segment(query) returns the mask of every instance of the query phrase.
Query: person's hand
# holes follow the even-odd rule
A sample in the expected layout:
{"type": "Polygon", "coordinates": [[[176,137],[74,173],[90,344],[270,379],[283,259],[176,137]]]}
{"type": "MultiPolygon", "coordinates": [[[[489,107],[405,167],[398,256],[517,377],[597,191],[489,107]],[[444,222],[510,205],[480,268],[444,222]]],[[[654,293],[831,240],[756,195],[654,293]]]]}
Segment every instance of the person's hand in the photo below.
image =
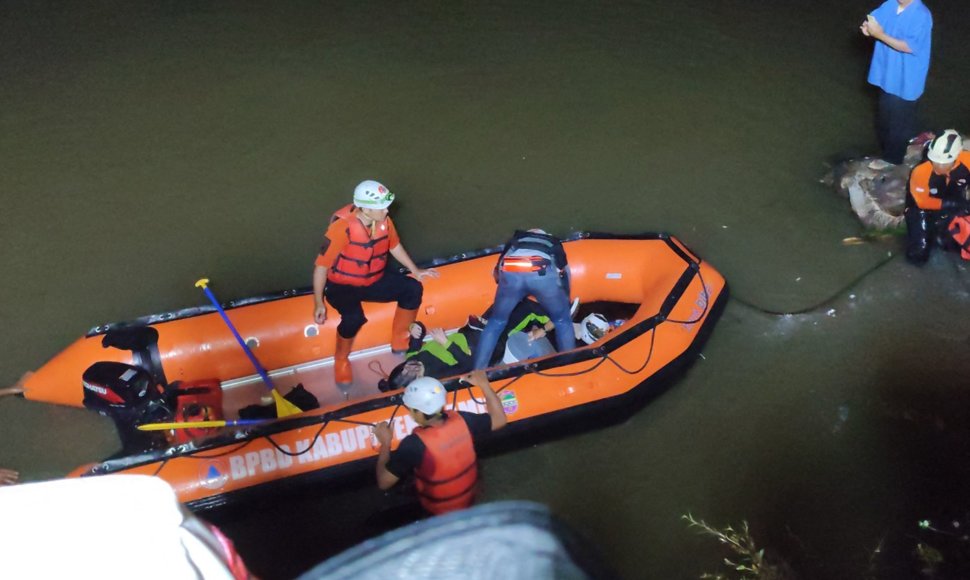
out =
{"type": "Polygon", "coordinates": [[[527,333],[530,342],[534,342],[534,341],[539,339],[545,337],[547,333],[543,327],[538,327],[531,330],[527,333]]]}
{"type": "Polygon", "coordinates": [[[0,485],[12,485],[16,484],[19,480],[19,474],[17,471],[6,469],[0,468],[0,485]]]}
{"type": "Polygon", "coordinates": [[[373,432],[379,444],[383,446],[389,446],[392,439],[392,431],[388,422],[381,422],[373,427],[373,432]]]}
{"type": "Polygon", "coordinates": [[[448,339],[443,328],[437,327],[430,330],[429,334],[433,340],[437,342],[443,346],[447,346],[448,342],[448,339]]]}
{"type": "Polygon", "coordinates": [[[462,380],[472,385],[483,388],[490,385],[485,371],[480,369],[479,370],[475,370],[462,377],[462,380]]]}
{"type": "Polygon", "coordinates": [[[325,304],[321,303],[315,306],[314,313],[314,321],[318,324],[324,324],[326,320],[327,316],[327,309],[325,304]]]}
{"type": "Polygon", "coordinates": [[[864,21],[860,26],[860,30],[861,32],[864,36],[869,37],[870,35],[869,27],[868,25],[868,21],[864,21]]]}
{"type": "Polygon", "coordinates": [[[419,281],[426,277],[437,278],[440,276],[437,270],[433,268],[428,269],[419,269],[412,271],[412,275],[419,281]]]}
{"type": "Polygon", "coordinates": [[[867,35],[873,37],[878,38],[884,33],[883,28],[879,22],[870,14],[864,24],[866,27],[867,35]]]}

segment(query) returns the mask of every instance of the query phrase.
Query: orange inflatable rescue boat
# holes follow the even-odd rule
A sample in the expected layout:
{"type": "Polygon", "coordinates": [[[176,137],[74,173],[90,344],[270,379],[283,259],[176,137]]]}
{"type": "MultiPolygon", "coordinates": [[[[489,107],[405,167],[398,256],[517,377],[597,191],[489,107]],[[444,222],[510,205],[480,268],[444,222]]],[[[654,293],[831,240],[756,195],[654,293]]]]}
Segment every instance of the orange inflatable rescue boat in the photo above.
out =
{"type": "MultiPolygon", "coordinates": [[[[283,394],[300,384],[321,404],[317,409],[249,425],[211,429],[178,429],[154,434],[152,441],[136,440],[111,459],[77,469],[71,476],[129,473],[156,475],[170,483],[181,500],[194,509],[213,507],[265,492],[275,484],[338,479],[372,468],[377,449],[372,447],[371,425],[390,420],[394,431],[394,447],[415,426],[400,406],[400,391],[381,392],[376,385],[386,371],[402,360],[387,344],[395,304],[365,304],[366,323],[357,338],[351,358],[356,383],[338,389],[332,374],[336,315],[321,325],[314,324],[312,291],[306,288],[224,303],[227,315],[283,394]]],[[[726,302],[728,288],[722,276],[674,237],[664,234],[624,235],[577,233],[563,241],[572,273],[570,294],[581,302],[580,311],[606,313],[616,327],[594,343],[569,351],[491,368],[488,374],[510,420],[507,428],[493,433],[485,445],[512,436],[516,442],[551,425],[574,427],[577,417],[602,421],[610,408],[629,415],[635,405],[659,393],[696,355],[726,302]]],[[[247,357],[214,307],[199,307],[94,328],[27,378],[23,386],[26,399],[78,406],[87,400],[138,413],[113,415],[123,440],[135,425],[165,416],[177,421],[236,419],[241,409],[265,399],[267,391],[247,357]],[[105,384],[123,380],[131,400],[121,400],[105,384]],[[164,388],[176,396],[155,397],[164,388]]],[[[424,298],[417,318],[429,328],[455,329],[490,306],[496,288],[492,274],[500,247],[436,260],[421,266],[438,268],[439,279],[424,279],[424,298]]],[[[482,392],[454,378],[442,378],[449,392],[449,408],[485,412],[482,392]]]]}

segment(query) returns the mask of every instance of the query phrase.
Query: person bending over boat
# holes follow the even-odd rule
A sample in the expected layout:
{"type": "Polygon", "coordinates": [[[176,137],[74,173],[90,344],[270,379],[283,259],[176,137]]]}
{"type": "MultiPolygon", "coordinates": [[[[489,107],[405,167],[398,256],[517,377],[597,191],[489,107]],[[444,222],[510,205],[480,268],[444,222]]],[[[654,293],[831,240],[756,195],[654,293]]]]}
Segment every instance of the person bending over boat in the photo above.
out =
{"type": "Polygon", "coordinates": [[[392,325],[391,348],[396,351],[405,351],[408,345],[408,326],[414,321],[424,290],[419,281],[426,276],[438,277],[436,269],[418,269],[401,243],[387,209],[396,197],[378,181],[369,180],[359,183],[355,189],[352,203],[340,209],[333,215],[315,264],[313,275],[314,305],[314,321],[323,325],[327,317],[326,298],[342,317],[338,325],[334,361],[335,383],[348,386],[353,380],[349,357],[355,336],[366,322],[361,302],[398,302],[392,325]],[[410,271],[414,278],[386,269],[388,253],[410,271]]]}
{"type": "Polygon", "coordinates": [[[559,240],[540,229],[531,229],[527,231],[516,231],[501,253],[494,272],[497,288],[490,315],[474,358],[473,368],[478,369],[486,368],[515,307],[527,296],[532,295],[547,312],[556,329],[557,351],[562,352],[575,348],[575,338],[571,326],[569,291],[569,270],[565,252],[559,240]]]}
{"type": "Polygon", "coordinates": [[[487,414],[479,414],[460,411],[446,410],[446,389],[436,378],[424,377],[409,384],[402,398],[403,404],[418,427],[402,440],[397,450],[391,453],[392,429],[386,421],[374,426],[374,434],[380,446],[376,469],[378,488],[388,490],[402,478],[413,473],[420,503],[429,513],[436,515],[469,507],[473,502],[477,490],[478,472],[474,440],[506,425],[507,421],[502,405],[483,371],[474,371],[463,379],[480,388],[485,397],[487,414]]]}
{"type": "Polygon", "coordinates": [[[930,142],[927,152],[927,160],[914,168],[910,176],[909,190],[906,198],[905,221],[907,229],[907,260],[917,265],[927,262],[932,242],[936,241],[945,247],[952,244],[945,238],[947,226],[954,217],[965,215],[968,210],[967,192],[970,181],[970,153],[963,150],[962,138],[956,130],[949,129],[930,142]]]}

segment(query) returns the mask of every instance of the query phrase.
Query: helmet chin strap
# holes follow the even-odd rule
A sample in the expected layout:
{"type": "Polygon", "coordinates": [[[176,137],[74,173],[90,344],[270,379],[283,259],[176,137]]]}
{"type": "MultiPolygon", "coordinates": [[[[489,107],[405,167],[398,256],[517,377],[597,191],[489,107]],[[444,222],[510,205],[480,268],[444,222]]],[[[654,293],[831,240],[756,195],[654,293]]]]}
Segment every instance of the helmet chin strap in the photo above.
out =
{"type": "Polygon", "coordinates": [[[376,226],[377,220],[369,217],[362,211],[357,212],[358,218],[365,227],[369,228],[371,237],[373,237],[376,233],[376,226]]]}

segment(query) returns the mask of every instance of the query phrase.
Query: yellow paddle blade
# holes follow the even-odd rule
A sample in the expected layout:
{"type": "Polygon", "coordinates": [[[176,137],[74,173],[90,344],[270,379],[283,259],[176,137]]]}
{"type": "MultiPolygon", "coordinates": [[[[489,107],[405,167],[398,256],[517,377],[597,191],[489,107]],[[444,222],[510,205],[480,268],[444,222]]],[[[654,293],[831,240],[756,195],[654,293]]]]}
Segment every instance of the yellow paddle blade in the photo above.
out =
{"type": "Polygon", "coordinates": [[[303,411],[295,405],[284,398],[279,392],[274,389],[272,392],[273,397],[276,403],[277,417],[282,417],[302,413],[303,411]]]}
{"type": "Polygon", "coordinates": [[[226,426],[227,421],[223,420],[212,420],[208,421],[184,422],[157,423],[138,425],[137,429],[141,431],[151,431],[176,429],[197,428],[207,428],[222,427],[226,426]]]}

